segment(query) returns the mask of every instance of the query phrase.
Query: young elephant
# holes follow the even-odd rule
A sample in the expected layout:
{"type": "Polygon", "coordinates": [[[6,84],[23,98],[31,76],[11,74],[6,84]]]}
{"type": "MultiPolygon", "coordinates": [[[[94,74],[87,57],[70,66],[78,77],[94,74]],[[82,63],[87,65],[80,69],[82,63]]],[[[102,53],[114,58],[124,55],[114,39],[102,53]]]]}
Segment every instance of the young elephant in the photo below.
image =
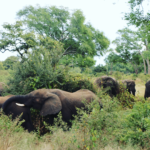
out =
{"type": "Polygon", "coordinates": [[[133,80],[123,80],[122,83],[125,84],[126,88],[130,94],[132,93],[135,97],[136,88],[135,90],[135,81],[133,80]]]}
{"type": "Polygon", "coordinates": [[[54,117],[61,111],[62,115],[62,119],[68,123],[70,123],[69,120],[73,119],[73,115],[75,115],[77,114],[76,107],[78,108],[85,107],[83,103],[82,104],[82,100],[87,100],[85,101],[89,103],[93,100],[97,98],[97,97],[94,93],[90,91],[85,89],[77,91],[73,93],[72,93],[57,89],[38,89],[24,96],[16,96],[11,98],[4,103],[2,107],[4,112],[8,115],[8,114],[13,113],[13,117],[15,117],[21,113],[22,112],[24,113],[22,117],[25,121],[25,123],[29,125],[24,127],[29,130],[30,126],[32,126],[31,117],[31,113],[30,115],[29,110],[32,106],[32,108],[40,110],[40,115],[43,116],[49,116],[49,124],[53,124],[54,117]],[[11,111],[10,109],[11,107],[11,111]]]}
{"type": "Polygon", "coordinates": [[[149,97],[150,97],[150,80],[146,82],[148,83],[145,84],[145,92],[144,97],[145,99],[149,97]]]}
{"type": "Polygon", "coordinates": [[[4,96],[0,96],[0,108],[1,108],[3,103],[8,99],[13,96],[15,95],[8,95],[6,96],[2,97],[4,96]]]}
{"type": "Polygon", "coordinates": [[[119,84],[118,83],[114,78],[106,76],[101,76],[103,77],[97,78],[95,82],[98,87],[100,88],[104,87],[103,88],[107,90],[106,92],[108,93],[110,97],[116,96],[119,92],[119,84]]]}

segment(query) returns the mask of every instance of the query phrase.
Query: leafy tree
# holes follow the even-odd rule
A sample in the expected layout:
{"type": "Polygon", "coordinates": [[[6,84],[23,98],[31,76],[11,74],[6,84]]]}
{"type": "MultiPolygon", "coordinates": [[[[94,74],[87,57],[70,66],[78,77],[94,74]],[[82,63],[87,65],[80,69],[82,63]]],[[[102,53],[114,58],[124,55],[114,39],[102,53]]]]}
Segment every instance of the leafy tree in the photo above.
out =
{"type": "Polygon", "coordinates": [[[142,64],[142,60],[141,49],[142,51],[141,41],[139,37],[138,32],[130,30],[131,29],[125,28],[121,30],[118,30],[118,33],[120,36],[116,38],[113,42],[116,46],[116,48],[115,49],[118,54],[112,53],[108,58],[109,61],[116,62],[118,61],[119,62],[125,63],[129,62],[134,68],[135,69],[135,73],[137,74],[139,69],[143,63],[142,64]],[[111,55],[113,55],[112,59],[111,56],[111,55]]]}
{"type": "Polygon", "coordinates": [[[17,17],[23,22],[26,27],[28,27],[28,30],[33,31],[37,34],[38,34],[44,37],[49,37],[53,39],[62,43],[63,43],[64,52],[63,55],[69,55],[72,57],[77,57],[83,58],[83,60],[79,59],[79,64],[83,64],[83,63],[85,59],[89,59],[89,57],[93,58],[96,55],[102,55],[108,47],[109,45],[109,40],[105,37],[103,33],[93,28],[91,24],[89,23],[85,23],[85,18],[83,14],[80,10],[76,10],[71,14],[68,10],[67,8],[63,8],[63,7],[58,8],[54,6],[50,7],[42,7],[38,6],[34,7],[32,6],[28,6],[21,10],[17,13],[17,17]]]}
{"type": "Polygon", "coordinates": [[[60,60],[59,64],[61,64],[67,66],[67,65],[71,67],[82,67],[80,68],[85,67],[90,67],[94,65],[95,65],[95,60],[93,58],[89,57],[84,57],[84,58],[80,55],[75,56],[77,57],[73,57],[66,55],[68,56],[62,56],[64,57],[60,60]]]}
{"type": "MultiPolygon", "coordinates": [[[[131,9],[130,13],[125,13],[125,20],[128,20],[129,24],[134,25],[141,28],[140,30],[142,31],[142,36],[141,38],[146,48],[146,51],[150,50],[149,49],[150,37],[150,14],[149,12],[145,12],[145,9],[142,4],[144,4],[142,3],[147,1],[145,0],[129,0],[128,2],[130,6],[130,11],[131,9]]],[[[145,74],[146,72],[146,64],[147,63],[148,70],[148,74],[150,74],[150,64],[149,60],[150,58],[146,57],[145,58],[144,56],[146,56],[147,52],[145,52],[144,51],[143,55],[144,69],[145,74]],[[144,55],[144,53],[146,54],[144,55]],[[145,60],[146,62],[145,64],[145,60]]]]}
{"type": "Polygon", "coordinates": [[[17,63],[19,60],[19,58],[15,56],[12,56],[8,57],[4,62],[3,60],[3,65],[6,70],[11,69],[13,69],[13,65],[17,63]]]}
{"type": "Polygon", "coordinates": [[[24,28],[23,30],[23,26],[22,22],[18,21],[14,24],[9,24],[7,23],[3,24],[3,29],[4,27],[5,31],[1,31],[0,34],[1,39],[0,40],[0,52],[4,53],[6,51],[14,52],[17,51],[19,55],[20,55],[22,59],[24,55],[24,54],[28,52],[28,50],[36,45],[35,36],[36,35],[32,32],[25,32],[24,28]]]}
{"type": "Polygon", "coordinates": [[[130,8],[130,13],[125,13],[125,19],[129,21],[129,25],[130,24],[138,26],[142,26],[148,24],[149,24],[150,18],[150,14],[148,11],[146,15],[145,14],[144,9],[142,5],[143,2],[147,0],[130,0],[128,1],[130,8]]]}
{"type": "Polygon", "coordinates": [[[53,88],[55,83],[56,84],[61,85],[59,77],[60,78],[62,78],[64,74],[64,70],[65,70],[63,66],[58,65],[58,61],[61,56],[63,52],[62,49],[63,49],[61,43],[58,42],[52,39],[50,40],[49,38],[47,45],[49,48],[42,46],[37,47],[36,49],[26,54],[26,61],[24,61],[21,63],[16,63],[12,76],[9,83],[11,87],[10,86],[10,91],[11,89],[12,93],[17,94],[17,93],[24,94],[28,93],[36,89],[43,88],[53,88]]]}

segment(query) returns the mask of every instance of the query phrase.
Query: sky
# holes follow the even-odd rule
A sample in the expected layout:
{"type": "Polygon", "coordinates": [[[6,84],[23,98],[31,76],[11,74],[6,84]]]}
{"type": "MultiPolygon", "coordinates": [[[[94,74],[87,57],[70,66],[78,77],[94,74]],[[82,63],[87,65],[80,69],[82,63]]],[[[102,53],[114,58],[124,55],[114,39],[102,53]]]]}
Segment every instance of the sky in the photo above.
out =
{"type": "MultiPolygon", "coordinates": [[[[2,24],[6,22],[8,23],[12,23],[13,24],[17,20],[16,15],[17,12],[25,7],[30,5],[35,6],[38,4],[41,6],[61,6],[69,8],[69,10],[80,9],[83,13],[86,19],[86,22],[90,22],[96,30],[97,29],[105,34],[105,36],[112,42],[117,36],[117,30],[122,29],[127,26],[127,21],[126,21],[122,19],[124,15],[123,12],[129,12],[129,6],[127,3],[128,0],[52,0],[23,0],[25,1],[17,0],[3,0],[5,1],[1,2],[0,9],[0,30],[2,30],[2,24]]],[[[0,61],[4,61],[7,57],[11,56],[15,56],[18,54],[16,53],[9,52],[1,53],[0,51],[0,61]]],[[[96,61],[96,65],[102,64],[104,65],[105,64],[104,59],[106,58],[107,54],[106,55],[98,57],[93,57],[96,61]]],[[[109,47],[113,47],[112,43],[109,47]]]]}

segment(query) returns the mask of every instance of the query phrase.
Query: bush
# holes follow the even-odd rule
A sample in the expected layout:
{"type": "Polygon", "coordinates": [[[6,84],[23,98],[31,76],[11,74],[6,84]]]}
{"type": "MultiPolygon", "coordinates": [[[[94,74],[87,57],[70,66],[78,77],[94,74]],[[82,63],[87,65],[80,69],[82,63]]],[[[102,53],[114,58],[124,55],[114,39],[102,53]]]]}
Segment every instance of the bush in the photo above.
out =
{"type": "Polygon", "coordinates": [[[107,70],[105,66],[101,65],[96,66],[93,70],[93,72],[94,74],[99,73],[103,73],[101,72],[106,73],[107,70]]]}
{"type": "Polygon", "coordinates": [[[118,96],[116,96],[118,100],[122,106],[124,108],[128,107],[129,108],[133,108],[134,103],[136,100],[135,101],[135,96],[134,95],[129,93],[125,86],[124,87],[123,83],[119,83],[119,94],[116,95],[118,96]]]}
{"type": "Polygon", "coordinates": [[[117,132],[116,136],[117,136],[118,141],[125,143],[131,142],[134,145],[139,145],[143,147],[141,148],[145,148],[150,149],[149,138],[150,140],[150,117],[149,119],[150,113],[150,101],[149,103],[148,101],[144,103],[140,102],[136,103],[133,107],[133,108],[130,113],[126,116],[125,120],[122,121],[123,127],[123,132],[122,130],[121,134],[117,132]]]}
{"type": "Polygon", "coordinates": [[[55,48],[51,48],[50,51],[42,47],[33,51],[27,55],[26,61],[17,63],[17,64],[14,69],[14,72],[11,79],[10,78],[9,85],[11,86],[10,91],[12,91],[12,94],[17,95],[18,93],[21,94],[26,94],[34,90],[42,88],[53,88],[54,86],[54,84],[62,84],[60,83],[59,82],[59,78],[63,78],[64,73],[64,69],[65,70],[63,66],[58,66],[57,64],[62,54],[61,48],[63,48],[58,44],[57,46],[57,42],[55,45],[55,41],[51,41],[54,42],[51,46],[55,48]]]}
{"type": "Polygon", "coordinates": [[[118,71],[114,71],[116,72],[113,72],[113,76],[114,76],[116,80],[121,80],[123,75],[123,73],[118,71]]]}

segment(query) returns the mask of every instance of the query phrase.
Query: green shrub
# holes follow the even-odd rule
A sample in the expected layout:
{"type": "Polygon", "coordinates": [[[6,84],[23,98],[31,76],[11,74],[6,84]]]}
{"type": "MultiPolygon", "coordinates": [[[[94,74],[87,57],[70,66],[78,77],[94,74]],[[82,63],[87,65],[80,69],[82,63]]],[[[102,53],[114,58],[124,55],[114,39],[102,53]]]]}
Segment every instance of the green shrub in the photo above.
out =
{"type": "Polygon", "coordinates": [[[10,91],[12,91],[12,94],[25,94],[30,92],[36,89],[45,88],[53,88],[53,87],[55,83],[60,84],[59,81],[60,78],[63,78],[64,73],[64,69],[65,70],[63,66],[58,66],[57,64],[62,54],[62,47],[58,45],[53,41],[52,45],[48,45],[53,47],[49,49],[51,50],[44,49],[46,48],[41,47],[38,49],[34,50],[30,53],[27,56],[26,61],[17,63],[14,69],[14,72],[11,79],[10,78],[9,85],[11,86],[10,91]]]}
{"type": "Polygon", "coordinates": [[[117,81],[118,80],[122,79],[123,73],[118,71],[113,72],[113,73],[112,77],[113,75],[117,81]]]}
{"type": "Polygon", "coordinates": [[[123,128],[123,132],[122,130],[121,134],[117,132],[116,136],[117,136],[118,141],[126,143],[130,142],[134,145],[139,145],[143,147],[143,148],[147,148],[150,149],[149,138],[150,140],[150,107],[150,103],[148,101],[144,103],[140,102],[139,102],[134,105],[132,110],[131,111],[122,122],[123,128]]]}
{"type": "Polygon", "coordinates": [[[136,100],[135,101],[135,96],[134,95],[129,93],[125,86],[121,83],[119,83],[119,92],[116,97],[117,97],[118,100],[123,108],[129,107],[127,108],[133,108],[134,103],[136,100]]]}

